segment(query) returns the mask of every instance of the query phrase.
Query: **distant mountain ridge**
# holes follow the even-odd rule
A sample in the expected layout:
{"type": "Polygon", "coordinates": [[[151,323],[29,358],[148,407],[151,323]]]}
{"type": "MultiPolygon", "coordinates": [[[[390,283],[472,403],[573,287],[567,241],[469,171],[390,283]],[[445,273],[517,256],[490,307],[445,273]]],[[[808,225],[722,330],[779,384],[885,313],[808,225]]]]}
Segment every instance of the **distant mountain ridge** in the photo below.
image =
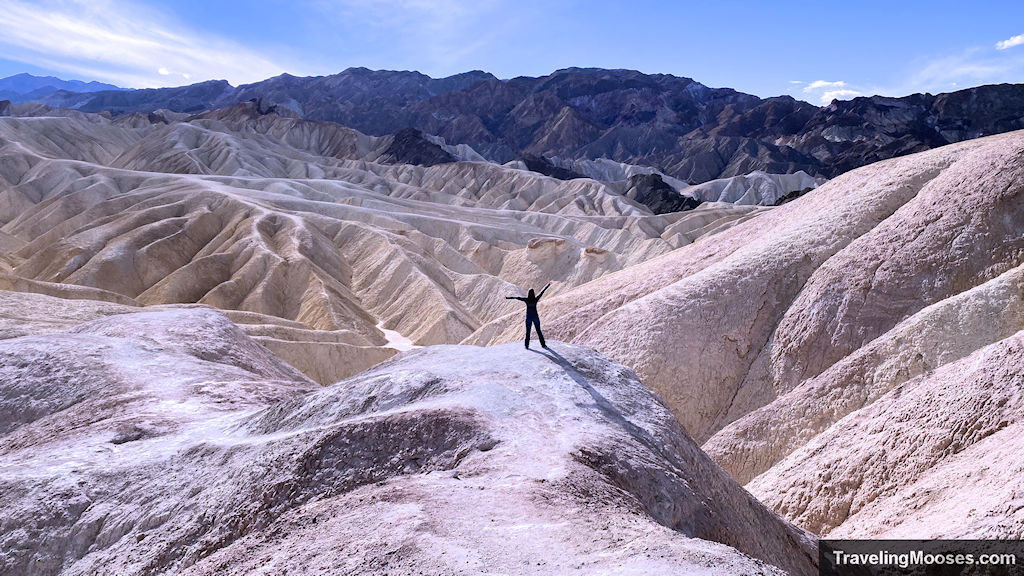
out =
{"type": "Polygon", "coordinates": [[[0,79],[0,100],[10,100],[16,103],[35,101],[45,98],[59,91],[64,91],[70,93],[84,93],[106,91],[120,91],[125,90],[114,85],[102,83],[94,81],[86,82],[78,80],[65,80],[51,76],[36,76],[26,73],[23,73],[0,79]]]}
{"type": "Polygon", "coordinates": [[[350,68],[336,75],[300,78],[286,74],[236,88],[222,80],[174,88],[84,93],[57,92],[39,100],[46,105],[117,114],[165,109],[187,113],[216,109],[255,98],[292,109],[307,119],[337,122],[371,135],[393,134],[410,127],[443,138],[451,145],[467,144],[491,161],[504,162],[526,156],[570,160],[606,158],[620,162],[655,167],[666,174],[693,184],[760,171],[773,174],[803,172],[829,178],[866,164],[972,138],[1024,128],[1024,85],[989,85],[938,95],[916,94],[900,98],[874,96],[838,101],[822,108],[784,95],[765,99],[726,88],[710,88],[689,78],[624,70],[569,68],[541,77],[520,77],[503,80],[480,70],[438,79],[416,72],[350,68]]]}

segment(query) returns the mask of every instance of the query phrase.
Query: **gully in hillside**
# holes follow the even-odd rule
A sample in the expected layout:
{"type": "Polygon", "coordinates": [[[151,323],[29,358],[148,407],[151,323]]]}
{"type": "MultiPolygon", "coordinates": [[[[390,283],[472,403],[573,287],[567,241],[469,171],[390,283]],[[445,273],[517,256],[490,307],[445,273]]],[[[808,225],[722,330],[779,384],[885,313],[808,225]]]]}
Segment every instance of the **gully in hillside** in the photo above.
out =
{"type": "Polygon", "coordinates": [[[511,296],[505,298],[519,300],[525,303],[527,307],[526,314],[525,348],[529,349],[531,325],[536,328],[537,335],[542,347],[547,348],[544,337],[541,331],[539,316],[537,309],[537,304],[544,293],[550,286],[550,282],[541,290],[540,294],[536,294],[532,288],[528,292],[527,297],[519,297],[511,296]]]}

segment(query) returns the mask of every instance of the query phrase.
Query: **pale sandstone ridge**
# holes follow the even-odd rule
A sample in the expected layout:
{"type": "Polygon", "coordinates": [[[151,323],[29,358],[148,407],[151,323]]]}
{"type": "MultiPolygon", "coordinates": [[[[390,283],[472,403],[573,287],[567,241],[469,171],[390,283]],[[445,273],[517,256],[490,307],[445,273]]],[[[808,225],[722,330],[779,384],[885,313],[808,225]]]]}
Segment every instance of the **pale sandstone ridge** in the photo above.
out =
{"type": "Polygon", "coordinates": [[[255,343],[219,312],[202,308],[137,310],[113,304],[0,292],[1,318],[35,318],[48,309],[51,320],[16,324],[23,331],[0,341],[0,537],[4,542],[0,573],[28,576],[94,574],[250,574],[261,570],[298,575],[343,572],[349,574],[608,573],[815,574],[812,536],[787,524],[746,493],[697,448],[663,404],[629,370],[585,348],[555,343],[546,353],[526,351],[518,345],[487,348],[440,346],[417,349],[334,386],[320,387],[255,343]]]}
{"type": "MultiPolygon", "coordinates": [[[[844,174],[802,197],[698,242],[552,297],[540,305],[546,335],[595,347],[636,370],[645,383],[659,393],[710,455],[756,494],[798,524],[823,534],[916,537],[1020,536],[1017,514],[1021,468],[1006,462],[1020,409],[1009,390],[1022,385],[1016,333],[1024,327],[1024,133],[1014,132],[878,163],[844,174]],[[937,391],[959,379],[970,402],[937,391]],[[947,496],[959,512],[938,522],[940,502],[947,496]],[[966,488],[954,499],[943,486],[971,486],[978,481],[978,497],[966,488]],[[931,437],[919,456],[902,448],[931,437]],[[986,478],[1010,491],[993,493],[986,478]],[[936,402],[924,403],[925,389],[935,392],[936,402]]],[[[486,324],[466,341],[472,343],[511,341],[520,337],[519,317],[511,316],[486,324]]]]}
{"type": "Polygon", "coordinates": [[[756,208],[715,204],[687,213],[657,215],[594,180],[563,181],[483,162],[446,163],[428,167],[380,162],[393,137],[371,137],[338,125],[267,114],[254,102],[189,118],[168,114],[134,115],[113,120],[88,114],[0,119],[0,286],[10,289],[144,305],[191,303],[250,314],[241,319],[248,333],[322,384],[360,372],[394,354],[378,325],[422,344],[455,343],[483,324],[516,309],[500,296],[552,280],[554,293],[664,253],[759,213],[756,208]]]}

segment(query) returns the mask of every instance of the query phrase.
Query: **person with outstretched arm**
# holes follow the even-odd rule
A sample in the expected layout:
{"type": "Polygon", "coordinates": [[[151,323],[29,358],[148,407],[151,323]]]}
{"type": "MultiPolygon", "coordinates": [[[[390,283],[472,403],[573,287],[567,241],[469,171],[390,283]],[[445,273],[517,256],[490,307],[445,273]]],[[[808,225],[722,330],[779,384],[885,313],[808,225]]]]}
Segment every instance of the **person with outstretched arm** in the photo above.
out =
{"type": "Polygon", "coordinates": [[[541,290],[540,294],[536,294],[532,288],[528,291],[528,295],[524,297],[509,296],[504,298],[519,300],[525,303],[527,307],[526,316],[525,347],[529,350],[531,326],[532,324],[536,329],[537,335],[542,347],[547,348],[544,337],[541,331],[539,316],[537,309],[537,304],[544,293],[550,286],[550,282],[541,290]]]}

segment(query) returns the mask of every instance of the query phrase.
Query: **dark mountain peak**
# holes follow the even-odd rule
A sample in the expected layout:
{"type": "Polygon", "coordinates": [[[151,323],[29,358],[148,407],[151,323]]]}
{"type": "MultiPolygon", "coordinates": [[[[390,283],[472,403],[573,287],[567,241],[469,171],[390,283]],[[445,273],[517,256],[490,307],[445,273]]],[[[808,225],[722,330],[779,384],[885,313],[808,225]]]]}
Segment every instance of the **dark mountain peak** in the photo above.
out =
{"type": "Polygon", "coordinates": [[[194,117],[200,119],[211,119],[229,122],[234,122],[252,120],[270,115],[289,118],[299,118],[298,114],[290,109],[274,104],[267,104],[260,98],[253,98],[248,101],[239,103],[232,106],[202,113],[194,117]]]}
{"type": "Polygon", "coordinates": [[[542,174],[561,180],[569,180],[587,177],[574,171],[554,165],[550,160],[542,156],[527,154],[521,157],[520,159],[530,171],[536,172],[542,174]]]}
{"type": "Polygon", "coordinates": [[[219,108],[226,94],[230,94],[235,89],[225,80],[211,80],[180,87],[127,90],[103,91],[91,93],[73,94],[57,92],[40,101],[45,104],[55,107],[73,108],[85,112],[109,112],[115,115],[129,114],[133,112],[142,112],[146,113],[161,109],[166,109],[176,112],[194,113],[219,108]]]}
{"type": "Polygon", "coordinates": [[[629,177],[625,196],[650,208],[653,213],[660,214],[682,211],[691,210],[700,205],[702,201],[679,193],[664,181],[660,174],[636,174],[629,177]]]}
{"type": "Polygon", "coordinates": [[[484,79],[482,80],[491,79],[496,79],[496,76],[483,70],[476,69],[446,77],[449,79],[463,78],[484,79]]]}
{"type": "Polygon", "coordinates": [[[337,75],[366,75],[374,73],[385,72],[378,70],[372,70],[368,68],[364,67],[349,67],[344,70],[337,75]]]}
{"type": "Polygon", "coordinates": [[[349,77],[363,77],[378,80],[390,80],[399,79],[412,80],[422,82],[433,80],[430,76],[417,71],[403,70],[395,70],[381,69],[375,70],[364,67],[351,67],[346,69],[336,76],[349,77]]]}
{"type": "MultiPolygon", "coordinates": [[[[298,77],[287,73],[283,73],[258,82],[247,84],[242,84],[237,87],[238,90],[243,91],[252,87],[269,86],[292,86],[299,85],[310,79],[310,77],[298,77]]],[[[322,77],[311,77],[312,78],[324,78],[322,77]]]]}
{"type": "Polygon", "coordinates": [[[382,161],[401,164],[411,164],[425,166],[432,166],[444,163],[456,162],[458,160],[452,156],[439,145],[427,139],[421,130],[413,128],[406,128],[394,134],[392,142],[380,157],[382,161]]]}
{"type": "Polygon", "coordinates": [[[633,69],[606,68],[590,67],[567,67],[555,71],[548,76],[553,76],[567,74],[607,76],[621,76],[644,75],[643,73],[633,69]]]}
{"type": "MultiPolygon", "coordinates": [[[[518,77],[503,81],[480,69],[437,79],[415,71],[375,70],[356,66],[330,76],[298,77],[286,74],[233,89],[226,81],[212,81],[174,88],[77,94],[72,90],[36,93],[33,100],[51,106],[118,115],[166,109],[188,115],[258,99],[258,110],[294,110],[303,119],[335,122],[375,136],[402,133],[394,145],[396,156],[420,163],[446,162],[444,150],[404,129],[411,127],[455,144],[466,144],[490,160],[505,162],[527,155],[571,160],[605,158],[618,162],[654,166],[667,175],[694,183],[761,170],[770,173],[804,171],[811,175],[830,177],[868,163],[984,135],[1024,128],[1024,85],[981,86],[946,94],[914,94],[900,98],[878,96],[860,97],[819,107],[786,95],[764,99],[728,88],[711,88],[689,78],[624,69],[568,67],[540,77],[518,77]]],[[[0,99],[18,97],[0,88],[0,99]]]]}
{"type": "Polygon", "coordinates": [[[548,75],[549,78],[561,76],[602,76],[619,75],[623,73],[634,72],[634,71],[619,69],[608,69],[585,67],[567,67],[555,71],[548,75]]]}
{"type": "Polygon", "coordinates": [[[691,78],[669,74],[649,74],[633,69],[614,69],[570,67],[557,70],[543,78],[566,77],[605,79],[615,79],[626,81],[633,79],[640,79],[653,84],[662,84],[683,85],[696,84],[701,85],[691,78]]]}
{"type": "Polygon", "coordinates": [[[185,87],[185,88],[192,87],[199,87],[214,86],[218,87],[231,88],[232,86],[227,80],[221,79],[214,79],[200,82],[185,87]]]}
{"type": "Polygon", "coordinates": [[[458,74],[439,79],[435,79],[432,83],[436,93],[443,93],[465,89],[482,82],[499,81],[493,74],[477,70],[467,72],[458,74]]]}

